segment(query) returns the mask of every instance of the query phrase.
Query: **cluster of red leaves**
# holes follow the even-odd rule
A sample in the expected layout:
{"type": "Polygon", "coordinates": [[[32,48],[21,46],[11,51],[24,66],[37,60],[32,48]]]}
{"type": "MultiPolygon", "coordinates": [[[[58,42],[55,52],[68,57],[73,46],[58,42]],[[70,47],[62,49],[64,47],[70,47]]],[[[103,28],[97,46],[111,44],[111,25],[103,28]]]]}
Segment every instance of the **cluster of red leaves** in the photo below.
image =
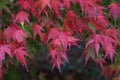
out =
{"type": "Polygon", "coordinates": [[[27,38],[27,36],[25,32],[16,25],[13,23],[9,25],[4,31],[4,33],[1,29],[0,34],[0,64],[2,67],[2,62],[5,58],[6,53],[9,57],[12,62],[12,58],[15,57],[18,61],[22,63],[22,65],[26,67],[27,70],[27,66],[26,61],[24,57],[25,56],[29,56],[26,50],[25,40],[23,39],[27,38]]]}
{"type": "Polygon", "coordinates": [[[71,33],[66,33],[68,32],[64,31],[57,27],[53,28],[51,28],[48,33],[48,37],[47,42],[48,42],[49,56],[53,59],[51,60],[52,68],[57,67],[59,70],[60,72],[60,65],[65,63],[62,62],[65,60],[68,62],[67,55],[66,57],[66,52],[69,46],[69,49],[71,45],[76,45],[77,47],[76,41],[78,41],[78,39],[72,36],[71,33]]]}
{"type": "Polygon", "coordinates": [[[71,47],[69,46],[74,45],[78,46],[76,42],[83,39],[82,38],[83,31],[89,32],[89,34],[85,38],[87,39],[85,50],[83,55],[84,55],[86,59],[86,63],[91,57],[103,70],[103,64],[106,63],[105,58],[109,59],[112,61],[115,54],[117,54],[116,49],[118,45],[118,38],[119,38],[117,29],[113,28],[111,28],[111,25],[104,15],[103,9],[107,9],[109,10],[109,15],[112,15],[113,18],[116,23],[117,18],[120,13],[119,8],[120,10],[120,3],[118,2],[110,4],[107,8],[99,5],[103,1],[101,0],[17,0],[16,3],[19,7],[19,10],[17,14],[13,13],[12,17],[13,23],[8,26],[8,27],[3,30],[5,31],[0,33],[5,35],[0,37],[0,43],[0,63],[2,64],[3,59],[4,61],[5,53],[9,54],[10,59],[14,57],[18,60],[24,65],[26,66],[26,62],[25,61],[24,56],[29,56],[27,53],[26,49],[25,38],[29,38],[23,30],[18,25],[18,24],[24,27],[25,23],[31,26],[32,26],[33,38],[35,40],[37,35],[39,35],[41,42],[42,42],[47,46],[49,53],[49,57],[51,57],[51,62],[52,68],[56,67],[60,70],[60,65],[63,64],[65,59],[68,63],[68,60],[66,55],[66,51],[71,47]],[[71,11],[71,3],[80,5],[80,6],[82,17],[78,16],[72,9],[71,11]],[[28,19],[33,17],[33,20],[28,19]],[[75,37],[75,35],[79,36],[80,37],[75,37]],[[92,53],[90,55],[89,51],[90,52],[92,53]],[[93,28],[90,27],[92,26],[93,28]]]}

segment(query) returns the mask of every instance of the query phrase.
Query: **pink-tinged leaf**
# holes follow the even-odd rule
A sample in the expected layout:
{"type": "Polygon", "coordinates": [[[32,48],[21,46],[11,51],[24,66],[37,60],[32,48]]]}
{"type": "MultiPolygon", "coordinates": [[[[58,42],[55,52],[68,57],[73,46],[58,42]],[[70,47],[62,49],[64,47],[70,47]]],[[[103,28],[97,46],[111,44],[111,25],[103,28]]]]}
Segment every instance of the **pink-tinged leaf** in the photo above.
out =
{"type": "Polygon", "coordinates": [[[100,47],[99,41],[98,43],[96,40],[95,44],[95,48],[97,56],[98,56],[99,51],[100,47]]]}
{"type": "Polygon", "coordinates": [[[71,45],[73,45],[79,47],[81,47],[77,44],[78,40],[79,42],[80,40],[72,36],[68,36],[68,49],[70,49],[71,45]]]}
{"type": "Polygon", "coordinates": [[[29,23],[30,24],[28,17],[29,17],[28,13],[24,11],[19,11],[16,16],[15,18],[15,22],[17,22],[23,25],[25,21],[29,23]]]}
{"type": "Polygon", "coordinates": [[[106,27],[109,23],[108,22],[102,14],[102,16],[100,15],[98,16],[97,17],[96,22],[101,25],[106,27]]]}
{"type": "Polygon", "coordinates": [[[68,61],[67,57],[66,56],[65,52],[61,52],[56,50],[51,50],[49,54],[49,58],[50,56],[52,60],[51,61],[52,69],[56,68],[54,67],[58,68],[59,72],[61,72],[61,70],[60,65],[65,63],[63,63],[64,60],[68,61]]]}
{"type": "Polygon", "coordinates": [[[62,47],[61,42],[59,39],[53,39],[51,43],[53,48],[55,48],[59,46],[62,47]]]}
{"type": "Polygon", "coordinates": [[[21,9],[29,10],[30,9],[30,5],[29,1],[20,0],[19,2],[18,0],[18,4],[19,4],[21,9]]]}
{"type": "Polygon", "coordinates": [[[27,64],[26,63],[25,56],[28,57],[30,57],[27,52],[25,48],[23,47],[21,47],[19,48],[14,51],[14,55],[19,62],[22,63],[23,67],[24,65],[28,72],[27,64]]]}
{"type": "Polygon", "coordinates": [[[0,65],[2,65],[2,62],[5,58],[5,54],[6,52],[11,59],[12,57],[12,55],[10,50],[10,46],[6,44],[7,45],[0,45],[0,65]]]}
{"type": "Polygon", "coordinates": [[[37,24],[33,24],[32,28],[33,30],[34,36],[34,40],[37,34],[41,37],[43,28],[41,28],[43,27],[37,24]]]}
{"type": "Polygon", "coordinates": [[[91,47],[91,50],[94,49],[96,50],[97,57],[98,55],[98,54],[100,46],[102,47],[105,52],[105,53],[104,56],[105,54],[104,58],[108,57],[108,59],[109,57],[112,62],[113,58],[113,57],[116,52],[115,53],[115,48],[117,47],[113,46],[116,44],[116,40],[110,37],[106,36],[102,34],[103,35],[97,34],[93,34],[91,37],[91,38],[86,45],[86,47],[93,45],[93,47],[91,47]]]}
{"type": "Polygon", "coordinates": [[[50,56],[52,60],[51,61],[52,68],[53,68],[57,67],[60,72],[60,65],[63,64],[64,60],[68,62],[69,62],[67,58],[66,53],[68,46],[70,49],[71,45],[77,45],[77,43],[75,43],[79,40],[78,39],[72,36],[71,33],[68,33],[63,30],[60,28],[54,27],[56,28],[52,28],[49,30],[48,37],[48,42],[50,43],[47,43],[51,46],[49,46],[49,50],[50,54],[49,52],[49,58],[50,56]]]}
{"type": "Polygon", "coordinates": [[[113,61],[113,57],[115,53],[116,53],[114,44],[116,44],[116,42],[113,38],[106,36],[103,35],[101,38],[101,43],[105,52],[105,59],[106,57],[110,58],[111,61],[113,61]]]}
{"type": "Polygon", "coordinates": [[[90,1],[86,0],[76,0],[75,2],[80,4],[80,6],[82,9],[83,13],[89,17],[90,18],[94,18],[95,20],[97,16],[102,15],[103,15],[102,9],[103,11],[104,8],[103,7],[98,5],[94,0],[88,0],[90,1]]]}
{"type": "Polygon", "coordinates": [[[42,42],[45,44],[47,43],[47,37],[48,37],[47,33],[42,33],[40,37],[42,42]]]}
{"type": "Polygon", "coordinates": [[[42,12],[43,11],[45,7],[49,7],[51,10],[50,0],[39,0],[39,1],[41,4],[41,11],[39,12],[42,12]]]}
{"type": "Polygon", "coordinates": [[[106,53],[105,51],[105,57],[109,57],[111,61],[113,61],[113,57],[115,53],[115,51],[113,47],[109,46],[108,45],[105,49],[106,53]]]}
{"type": "Polygon", "coordinates": [[[15,24],[11,24],[4,30],[4,34],[7,40],[7,42],[10,42],[12,38],[14,33],[17,29],[17,26],[15,24]]]}
{"type": "Polygon", "coordinates": [[[90,58],[90,57],[87,52],[86,49],[81,56],[81,57],[85,57],[84,66],[85,66],[90,58]]]}
{"type": "Polygon", "coordinates": [[[105,35],[112,38],[117,41],[118,37],[118,33],[117,29],[113,28],[114,29],[108,29],[104,32],[107,34],[105,35]]]}
{"type": "Polygon", "coordinates": [[[23,30],[19,29],[20,30],[16,30],[13,35],[13,40],[17,41],[18,43],[23,42],[23,39],[26,38],[27,38],[27,36],[25,32],[23,30]]]}
{"type": "Polygon", "coordinates": [[[51,3],[51,7],[57,16],[59,15],[59,9],[60,5],[62,5],[61,1],[57,0],[52,0],[51,3]]]}
{"type": "Polygon", "coordinates": [[[118,16],[119,14],[120,16],[120,2],[115,2],[117,3],[113,3],[108,6],[109,10],[109,14],[114,18],[115,24],[118,16]]]}
{"type": "Polygon", "coordinates": [[[48,40],[57,38],[58,34],[59,36],[60,29],[58,28],[51,28],[48,33],[48,40]]]}
{"type": "Polygon", "coordinates": [[[82,18],[80,20],[78,17],[73,11],[68,11],[65,18],[64,19],[64,25],[66,29],[74,33],[74,32],[78,34],[81,32],[83,31],[81,30],[85,30],[89,31],[89,29],[86,23],[88,21],[84,21],[86,20],[82,18]]]}
{"type": "Polygon", "coordinates": [[[93,34],[91,37],[91,38],[86,45],[86,49],[89,45],[94,44],[94,47],[96,51],[97,56],[99,51],[100,45],[100,36],[96,34],[93,34]]]}
{"type": "Polygon", "coordinates": [[[70,0],[64,0],[63,2],[64,6],[66,6],[69,10],[71,6],[70,5],[70,0]]]}

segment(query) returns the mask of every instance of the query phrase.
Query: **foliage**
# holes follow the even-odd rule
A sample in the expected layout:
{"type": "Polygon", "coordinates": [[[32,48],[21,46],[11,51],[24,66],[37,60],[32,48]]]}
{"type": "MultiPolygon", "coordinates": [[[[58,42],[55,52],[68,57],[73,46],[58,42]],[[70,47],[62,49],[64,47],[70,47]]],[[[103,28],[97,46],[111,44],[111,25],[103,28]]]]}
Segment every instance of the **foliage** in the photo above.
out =
{"type": "Polygon", "coordinates": [[[82,41],[85,45],[84,51],[83,51],[82,55],[85,59],[85,65],[91,59],[95,62],[97,66],[101,68],[101,70],[100,75],[104,75],[106,79],[118,75],[120,71],[119,64],[119,58],[120,54],[119,50],[120,44],[120,33],[119,28],[120,2],[116,1],[112,1],[111,0],[109,4],[105,3],[108,1],[102,0],[4,0],[0,2],[0,55],[0,66],[2,66],[5,62],[6,56],[4,55],[8,55],[9,57],[10,62],[11,62],[15,59],[17,59],[21,64],[27,68],[27,63],[26,65],[25,57],[31,57],[28,53],[28,52],[31,54],[36,52],[36,51],[40,49],[38,48],[41,43],[45,45],[49,53],[48,56],[51,60],[50,63],[53,70],[56,66],[58,69],[60,73],[62,71],[61,70],[60,66],[64,64],[65,61],[69,63],[69,61],[67,57],[66,52],[69,51],[71,46],[73,45],[78,47],[80,48],[82,47],[77,44],[77,42],[82,41]],[[107,71],[108,73],[105,72],[107,71]]]}

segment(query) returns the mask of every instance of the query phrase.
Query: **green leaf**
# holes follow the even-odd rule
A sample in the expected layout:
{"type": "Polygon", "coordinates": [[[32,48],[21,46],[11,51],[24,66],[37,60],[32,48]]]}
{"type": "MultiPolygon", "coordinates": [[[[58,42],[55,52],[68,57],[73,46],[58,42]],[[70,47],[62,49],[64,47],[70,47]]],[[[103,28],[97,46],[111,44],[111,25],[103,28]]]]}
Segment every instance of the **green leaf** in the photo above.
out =
{"type": "Polygon", "coordinates": [[[6,3],[7,5],[9,1],[7,0],[0,0],[0,9],[4,8],[6,5],[6,3]]]}

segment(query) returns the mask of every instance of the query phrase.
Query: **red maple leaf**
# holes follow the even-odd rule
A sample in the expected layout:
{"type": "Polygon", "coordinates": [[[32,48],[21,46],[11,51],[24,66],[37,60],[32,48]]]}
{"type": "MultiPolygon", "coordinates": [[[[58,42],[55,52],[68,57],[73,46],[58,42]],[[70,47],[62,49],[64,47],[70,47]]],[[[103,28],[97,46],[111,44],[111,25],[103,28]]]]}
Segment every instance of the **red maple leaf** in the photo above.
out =
{"type": "Polygon", "coordinates": [[[116,47],[118,40],[118,30],[114,28],[110,29],[107,29],[105,32],[105,34],[106,36],[111,38],[115,40],[116,42],[114,44],[116,47]]]}
{"type": "Polygon", "coordinates": [[[70,8],[70,0],[64,0],[63,2],[64,6],[66,6],[69,10],[70,8]]]}
{"type": "Polygon", "coordinates": [[[23,47],[19,47],[21,48],[15,49],[14,53],[13,53],[17,60],[21,63],[22,63],[22,65],[26,67],[26,68],[28,72],[27,64],[26,63],[25,56],[30,57],[26,51],[27,50],[23,47]]]}
{"type": "Polygon", "coordinates": [[[30,5],[29,1],[21,0],[19,0],[18,3],[19,4],[21,9],[24,9],[28,11],[29,9],[30,11],[30,5]]]}
{"type": "Polygon", "coordinates": [[[102,11],[103,7],[98,5],[97,4],[94,0],[88,0],[90,1],[86,0],[76,0],[75,2],[80,4],[80,6],[82,10],[85,15],[88,15],[89,18],[94,18],[95,20],[98,15],[103,15],[102,11]]]}
{"type": "Polygon", "coordinates": [[[49,7],[51,10],[50,0],[38,0],[39,3],[40,1],[41,7],[40,14],[44,9],[45,7],[49,7]]]}
{"type": "Polygon", "coordinates": [[[28,13],[24,11],[19,11],[16,16],[14,21],[19,23],[23,25],[25,21],[29,23],[30,24],[28,17],[29,17],[28,13]]]}
{"type": "Polygon", "coordinates": [[[49,29],[48,34],[48,42],[50,39],[54,39],[57,38],[58,34],[59,36],[60,29],[56,27],[54,28],[49,29]]]}
{"type": "Polygon", "coordinates": [[[42,35],[42,30],[43,30],[42,26],[35,23],[34,25],[33,23],[32,30],[33,28],[34,40],[37,34],[41,37],[42,35]]]}
{"type": "Polygon", "coordinates": [[[60,8],[62,4],[61,1],[57,0],[52,0],[51,3],[51,7],[58,17],[59,13],[59,6],[60,8]]]}
{"type": "Polygon", "coordinates": [[[71,45],[77,45],[77,43],[75,43],[79,40],[78,39],[72,36],[71,33],[69,33],[65,31],[60,28],[54,27],[56,28],[51,28],[48,34],[48,41],[50,45],[49,48],[49,53],[50,51],[49,56],[50,56],[52,60],[51,61],[52,68],[57,67],[59,70],[60,72],[60,65],[63,64],[64,60],[67,60],[65,61],[69,62],[67,58],[66,53],[68,46],[70,48],[71,45]]]}
{"type": "Polygon", "coordinates": [[[49,55],[52,59],[51,62],[52,68],[53,70],[56,66],[58,68],[59,72],[61,72],[60,65],[65,63],[62,62],[65,60],[68,62],[69,62],[67,58],[66,53],[64,51],[62,52],[55,50],[51,50],[49,54],[49,55]]]}
{"type": "Polygon", "coordinates": [[[97,55],[97,57],[99,52],[100,46],[101,46],[105,52],[105,57],[104,55],[105,59],[107,57],[109,57],[112,62],[113,58],[113,57],[116,52],[115,53],[115,49],[114,44],[116,44],[116,42],[113,38],[106,36],[102,34],[103,35],[97,34],[93,34],[91,37],[91,38],[86,45],[86,49],[89,45],[90,47],[90,49],[93,50],[95,49],[97,55]],[[91,48],[91,46],[92,46],[92,47],[91,48]]]}
{"type": "Polygon", "coordinates": [[[25,32],[23,30],[19,29],[15,31],[13,35],[13,40],[14,40],[20,43],[21,42],[23,42],[23,38],[27,38],[27,36],[25,32]]]}
{"type": "Polygon", "coordinates": [[[79,34],[79,33],[83,31],[81,30],[85,30],[89,31],[89,29],[85,21],[85,19],[81,18],[80,20],[79,17],[72,11],[68,11],[65,18],[64,19],[64,24],[65,28],[74,33],[74,32],[79,34]]]}
{"type": "Polygon", "coordinates": [[[5,54],[6,52],[11,59],[12,59],[12,55],[10,49],[10,45],[6,44],[4,45],[0,45],[0,65],[2,65],[2,62],[5,58],[5,54]]]}
{"type": "Polygon", "coordinates": [[[98,15],[100,16],[97,16],[96,22],[101,25],[105,27],[108,25],[108,22],[103,15],[98,15]]]}
{"type": "Polygon", "coordinates": [[[87,47],[92,44],[94,44],[94,47],[96,51],[97,56],[98,55],[100,46],[101,40],[101,36],[96,34],[92,34],[94,35],[91,35],[91,38],[86,45],[86,47],[87,47]]]}
{"type": "Polygon", "coordinates": [[[111,61],[113,61],[113,57],[116,52],[115,49],[114,44],[116,44],[116,40],[113,39],[113,38],[102,35],[101,40],[102,40],[101,43],[103,47],[103,48],[105,51],[105,58],[108,57],[109,57],[111,61]]]}
{"type": "Polygon", "coordinates": [[[117,18],[120,13],[120,2],[115,2],[117,3],[113,3],[108,6],[109,10],[109,14],[112,15],[113,19],[114,17],[115,24],[117,19],[117,18]]]}
{"type": "Polygon", "coordinates": [[[12,38],[14,33],[17,29],[17,26],[16,25],[12,23],[13,24],[11,24],[4,30],[4,34],[7,40],[7,42],[10,42],[12,38]]]}

